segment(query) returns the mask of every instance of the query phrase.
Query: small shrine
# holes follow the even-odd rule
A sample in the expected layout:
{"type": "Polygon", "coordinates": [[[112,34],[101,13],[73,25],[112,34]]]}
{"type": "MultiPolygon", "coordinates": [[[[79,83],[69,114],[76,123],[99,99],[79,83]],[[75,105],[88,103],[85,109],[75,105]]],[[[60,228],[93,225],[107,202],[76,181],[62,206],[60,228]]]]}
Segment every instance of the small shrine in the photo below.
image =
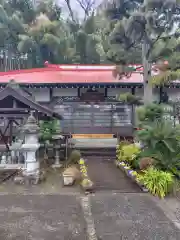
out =
{"type": "MultiPolygon", "coordinates": [[[[33,97],[29,92],[24,90],[12,79],[6,86],[5,88],[0,91],[0,169],[6,168],[11,169],[27,168],[28,173],[32,165],[32,169],[34,172],[35,166],[39,164],[34,160],[30,164],[29,160],[39,147],[38,142],[38,132],[39,130],[38,121],[42,119],[51,118],[55,118],[59,120],[57,121],[63,120],[61,116],[47,107],[42,106],[41,104],[37,103],[33,97]],[[24,154],[26,148],[28,154],[24,154]],[[30,144],[34,143],[31,146],[31,152],[30,149],[30,144]]],[[[35,159],[35,157],[32,158],[35,159]]]]}

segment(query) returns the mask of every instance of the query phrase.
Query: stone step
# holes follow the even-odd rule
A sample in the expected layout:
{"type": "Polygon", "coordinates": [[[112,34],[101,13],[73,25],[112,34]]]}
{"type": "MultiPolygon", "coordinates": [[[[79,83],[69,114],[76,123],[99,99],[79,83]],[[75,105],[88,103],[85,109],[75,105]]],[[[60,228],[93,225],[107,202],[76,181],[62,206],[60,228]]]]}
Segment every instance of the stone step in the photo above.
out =
{"type": "Polygon", "coordinates": [[[112,138],[114,139],[71,139],[70,142],[75,145],[73,146],[76,148],[94,148],[92,149],[97,148],[115,148],[117,144],[117,138],[112,138]]]}

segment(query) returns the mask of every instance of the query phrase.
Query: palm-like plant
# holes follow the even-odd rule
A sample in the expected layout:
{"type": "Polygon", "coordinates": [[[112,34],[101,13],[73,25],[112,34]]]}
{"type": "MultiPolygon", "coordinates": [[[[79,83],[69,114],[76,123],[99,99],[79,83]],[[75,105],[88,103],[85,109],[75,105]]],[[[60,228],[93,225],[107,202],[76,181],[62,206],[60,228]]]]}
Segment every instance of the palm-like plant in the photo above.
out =
{"type": "Polygon", "coordinates": [[[161,150],[159,151],[163,152],[167,150],[170,152],[175,152],[174,147],[176,147],[178,143],[177,136],[179,135],[179,131],[175,128],[173,128],[172,123],[169,122],[164,120],[158,120],[156,121],[150,125],[145,125],[142,130],[138,131],[137,134],[137,138],[141,141],[142,141],[145,146],[149,149],[152,149],[153,153],[156,150],[161,150]]]}
{"type": "Polygon", "coordinates": [[[162,105],[157,104],[153,103],[151,104],[142,106],[136,109],[137,116],[140,122],[145,123],[151,123],[157,120],[158,119],[162,119],[164,112],[164,107],[163,109],[162,105]]]}
{"type": "Polygon", "coordinates": [[[166,151],[164,152],[158,151],[154,154],[152,154],[152,156],[154,160],[153,164],[159,169],[164,171],[168,171],[173,173],[175,175],[180,176],[180,171],[179,173],[180,167],[180,146],[178,145],[176,145],[176,150],[174,146],[174,152],[166,151]]]}

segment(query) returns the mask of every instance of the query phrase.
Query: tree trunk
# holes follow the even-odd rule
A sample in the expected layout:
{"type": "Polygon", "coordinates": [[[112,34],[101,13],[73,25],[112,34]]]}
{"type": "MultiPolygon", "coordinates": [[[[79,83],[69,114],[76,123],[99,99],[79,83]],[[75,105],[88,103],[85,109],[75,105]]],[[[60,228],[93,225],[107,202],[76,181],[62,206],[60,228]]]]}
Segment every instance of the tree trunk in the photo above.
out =
{"type": "Polygon", "coordinates": [[[143,77],[144,93],[144,104],[148,104],[152,102],[153,100],[153,89],[151,84],[149,80],[151,76],[151,65],[148,60],[147,58],[148,52],[149,44],[147,44],[144,40],[144,43],[142,45],[142,54],[143,70],[143,77]]]}

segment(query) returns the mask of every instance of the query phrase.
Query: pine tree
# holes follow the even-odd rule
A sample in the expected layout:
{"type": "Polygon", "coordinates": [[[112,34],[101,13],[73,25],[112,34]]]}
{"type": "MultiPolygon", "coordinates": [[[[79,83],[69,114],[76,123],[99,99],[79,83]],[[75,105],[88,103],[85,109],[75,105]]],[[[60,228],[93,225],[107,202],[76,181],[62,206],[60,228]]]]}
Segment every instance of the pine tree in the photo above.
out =
{"type": "MultiPolygon", "coordinates": [[[[122,47],[127,51],[131,51],[132,48],[137,48],[141,46],[144,83],[144,102],[148,103],[152,101],[152,86],[150,83],[152,65],[153,57],[152,59],[153,50],[157,44],[161,41],[165,41],[172,37],[176,37],[176,30],[178,27],[180,15],[180,6],[178,0],[117,0],[117,1],[109,5],[107,12],[108,17],[110,18],[114,25],[114,29],[111,33],[111,44],[122,47]]],[[[122,60],[122,65],[126,65],[126,61],[122,60]]],[[[124,72],[122,71],[120,75],[124,72]]]]}

